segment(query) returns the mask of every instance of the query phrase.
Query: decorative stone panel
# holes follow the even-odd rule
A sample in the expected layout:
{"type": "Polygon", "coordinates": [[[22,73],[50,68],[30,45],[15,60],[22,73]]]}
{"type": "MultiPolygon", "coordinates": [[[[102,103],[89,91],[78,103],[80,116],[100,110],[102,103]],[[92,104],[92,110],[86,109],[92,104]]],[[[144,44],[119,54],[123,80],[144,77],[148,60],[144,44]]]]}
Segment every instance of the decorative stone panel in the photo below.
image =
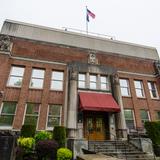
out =
{"type": "Polygon", "coordinates": [[[10,51],[11,49],[11,40],[9,36],[5,35],[0,35],[0,51],[10,51]]]}

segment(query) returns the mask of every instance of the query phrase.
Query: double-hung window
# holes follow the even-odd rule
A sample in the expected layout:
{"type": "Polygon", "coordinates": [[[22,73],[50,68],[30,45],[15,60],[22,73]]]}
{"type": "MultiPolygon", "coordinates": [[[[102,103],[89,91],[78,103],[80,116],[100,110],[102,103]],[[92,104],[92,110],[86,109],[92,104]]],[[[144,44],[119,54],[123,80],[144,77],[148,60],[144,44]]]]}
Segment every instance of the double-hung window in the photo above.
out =
{"type": "Polygon", "coordinates": [[[81,88],[85,88],[86,84],[86,78],[85,74],[81,74],[81,72],[78,76],[78,87],[81,88]]]}
{"type": "Polygon", "coordinates": [[[59,71],[53,71],[52,73],[51,86],[51,90],[58,90],[62,91],[63,89],[63,72],[59,71]]]}
{"type": "Polygon", "coordinates": [[[104,76],[100,76],[100,89],[103,90],[109,90],[109,84],[108,77],[104,76]]]}
{"type": "Polygon", "coordinates": [[[149,116],[149,112],[146,110],[142,110],[144,109],[140,110],[141,121],[143,126],[144,126],[144,123],[150,120],[149,116]]]}
{"type": "Polygon", "coordinates": [[[33,69],[32,71],[32,75],[30,85],[31,89],[32,88],[42,89],[43,87],[44,78],[45,70],[41,69],[33,69]]]}
{"type": "Polygon", "coordinates": [[[128,129],[134,129],[135,127],[134,121],[133,110],[129,109],[124,109],[124,113],[125,117],[126,125],[128,129]]]}
{"type": "Polygon", "coordinates": [[[16,102],[3,102],[1,107],[0,110],[0,127],[12,127],[13,120],[15,115],[16,109],[16,102]]]}
{"type": "Polygon", "coordinates": [[[9,78],[8,83],[7,85],[10,86],[17,87],[21,87],[24,73],[24,67],[12,66],[9,78]]]}
{"type": "Polygon", "coordinates": [[[62,106],[60,105],[49,105],[48,112],[48,118],[47,125],[47,129],[53,129],[54,126],[59,126],[61,123],[61,114],[62,106]]]}
{"type": "Polygon", "coordinates": [[[141,98],[145,97],[143,85],[142,81],[136,80],[134,81],[135,89],[137,97],[143,97],[141,98]]]}
{"type": "Polygon", "coordinates": [[[96,75],[90,75],[89,79],[90,77],[90,84],[89,82],[90,88],[91,89],[97,89],[97,79],[96,75]]]}
{"type": "Polygon", "coordinates": [[[129,83],[127,79],[120,79],[120,87],[122,96],[130,96],[130,92],[129,83]]]}
{"type": "Polygon", "coordinates": [[[40,106],[39,108],[40,105],[36,103],[27,103],[26,107],[26,111],[25,115],[24,124],[32,124],[37,126],[37,123],[39,114],[39,110],[40,106]]]}
{"type": "Polygon", "coordinates": [[[158,98],[158,92],[157,94],[156,84],[153,82],[149,81],[148,84],[149,91],[151,96],[151,98],[158,98]]]}
{"type": "Polygon", "coordinates": [[[159,120],[160,120],[160,111],[156,111],[156,117],[157,115],[156,119],[159,120]]]}

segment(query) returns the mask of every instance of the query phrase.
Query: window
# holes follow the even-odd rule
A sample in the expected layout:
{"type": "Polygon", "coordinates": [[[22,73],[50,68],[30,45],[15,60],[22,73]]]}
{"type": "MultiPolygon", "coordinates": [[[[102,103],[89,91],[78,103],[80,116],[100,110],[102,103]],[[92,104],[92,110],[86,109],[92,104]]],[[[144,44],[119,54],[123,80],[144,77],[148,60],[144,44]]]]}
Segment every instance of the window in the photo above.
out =
{"type": "Polygon", "coordinates": [[[135,127],[134,122],[133,111],[130,109],[125,109],[124,112],[125,117],[126,125],[128,129],[134,129],[135,127]]]}
{"type": "Polygon", "coordinates": [[[97,87],[97,83],[96,85],[97,79],[98,78],[94,75],[90,75],[90,89],[96,89],[97,87]]]}
{"type": "Polygon", "coordinates": [[[63,72],[55,71],[53,71],[52,74],[51,85],[51,89],[54,90],[63,90],[63,72]]]}
{"type": "Polygon", "coordinates": [[[152,98],[158,98],[158,96],[156,86],[154,82],[148,82],[148,86],[151,97],[152,98]]]}
{"type": "Polygon", "coordinates": [[[149,121],[149,112],[146,110],[140,110],[141,120],[142,124],[144,125],[145,122],[149,121]]]}
{"type": "Polygon", "coordinates": [[[130,91],[129,84],[127,79],[120,79],[120,87],[122,96],[130,96],[130,91]]]}
{"type": "Polygon", "coordinates": [[[47,129],[53,129],[54,126],[59,126],[60,124],[61,118],[61,114],[62,106],[60,105],[49,105],[48,118],[47,125],[47,129]]]}
{"type": "Polygon", "coordinates": [[[135,80],[134,83],[137,97],[145,97],[144,92],[142,81],[135,80]]]}
{"type": "Polygon", "coordinates": [[[79,74],[78,77],[78,87],[81,88],[85,88],[85,82],[86,84],[85,80],[86,82],[85,74],[79,74]]]}
{"type": "Polygon", "coordinates": [[[7,85],[10,86],[20,87],[22,84],[23,77],[24,73],[24,68],[22,67],[12,66],[9,78],[8,83],[7,85]]]}
{"type": "Polygon", "coordinates": [[[12,125],[16,109],[16,103],[14,102],[3,102],[3,103],[0,110],[0,127],[12,127],[12,125]]]}
{"type": "Polygon", "coordinates": [[[32,76],[31,80],[30,85],[31,88],[35,88],[42,89],[43,87],[44,75],[45,71],[41,69],[33,69],[32,72],[32,76]]]}
{"type": "Polygon", "coordinates": [[[158,111],[156,112],[157,116],[157,120],[160,120],[160,111],[158,111]]]}
{"type": "Polygon", "coordinates": [[[32,124],[37,125],[37,123],[39,112],[39,104],[33,103],[27,103],[26,108],[26,112],[24,122],[24,124],[32,124]]]}
{"type": "Polygon", "coordinates": [[[101,76],[100,79],[100,84],[101,90],[109,90],[109,86],[108,77],[104,76],[101,76]]]}

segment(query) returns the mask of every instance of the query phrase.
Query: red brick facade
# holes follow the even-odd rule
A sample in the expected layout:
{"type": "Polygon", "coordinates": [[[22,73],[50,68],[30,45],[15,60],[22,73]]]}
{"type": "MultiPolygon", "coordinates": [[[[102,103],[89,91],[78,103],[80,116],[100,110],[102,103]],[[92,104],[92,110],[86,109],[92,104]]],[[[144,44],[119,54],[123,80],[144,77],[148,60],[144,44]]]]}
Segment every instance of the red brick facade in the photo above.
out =
{"type": "MultiPolygon", "coordinates": [[[[68,70],[67,63],[71,62],[75,62],[88,63],[88,57],[90,53],[90,49],[86,49],[82,48],[50,43],[40,41],[30,40],[22,38],[10,37],[13,44],[12,49],[10,54],[0,51],[0,75],[1,79],[0,86],[0,91],[3,91],[3,96],[0,100],[0,103],[7,101],[13,101],[17,102],[16,114],[14,118],[13,125],[13,129],[18,130],[20,129],[23,123],[26,102],[32,102],[41,104],[40,112],[39,115],[38,130],[42,130],[46,129],[47,109],[49,104],[62,104],[62,115],[61,124],[66,125],[65,118],[65,101],[69,98],[65,96],[69,93],[67,87],[69,83],[68,81],[67,68],[68,70]],[[16,87],[11,87],[7,86],[7,83],[10,72],[11,66],[23,66],[25,69],[22,85],[20,88],[16,87]],[[29,88],[30,80],[31,78],[32,68],[37,68],[45,70],[44,84],[43,89],[35,89],[29,88]],[[53,70],[58,71],[63,71],[64,73],[63,91],[56,91],[50,90],[51,76],[53,70]]],[[[156,83],[157,90],[160,96],[160,85],[159,80],[156,75],[154,60],[121,55],[120,54],[98,51],[96,51],[96,55],[98,60],[99,65],[107,66],[115,68],[117,71],[119,78],[123,78],[128,79],[131,95],[130,97],[122,97],[123,101],[123,105],[124,109],[133,109],[135,118],[136,127],[142,127],[140,113],[140,109],[144,109],[148,110],[150,115],[150,119],[153,121],[157,120],[156,111],[160,111],[160,99],[152,99],[150,95],[147,83],[148,81],[152,81],[156,83]],[[141,80],[143,83],[145,95],[145,98],[137,98],[134,85],[134,80],[141,80]]]]}

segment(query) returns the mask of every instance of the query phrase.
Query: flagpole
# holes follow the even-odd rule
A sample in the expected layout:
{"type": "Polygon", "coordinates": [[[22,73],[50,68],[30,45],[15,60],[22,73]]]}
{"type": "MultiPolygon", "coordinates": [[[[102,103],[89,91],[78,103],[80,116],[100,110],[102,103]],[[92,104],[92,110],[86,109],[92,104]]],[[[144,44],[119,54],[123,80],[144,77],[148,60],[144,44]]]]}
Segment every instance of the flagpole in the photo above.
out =
{"type": "Polygon", "coordinates": [[[86,7],[86,32],[88,35],[88,23],[87,16],[88,16],[87,13],[88,15],[87,10],[87,5],[86,7]]]}

